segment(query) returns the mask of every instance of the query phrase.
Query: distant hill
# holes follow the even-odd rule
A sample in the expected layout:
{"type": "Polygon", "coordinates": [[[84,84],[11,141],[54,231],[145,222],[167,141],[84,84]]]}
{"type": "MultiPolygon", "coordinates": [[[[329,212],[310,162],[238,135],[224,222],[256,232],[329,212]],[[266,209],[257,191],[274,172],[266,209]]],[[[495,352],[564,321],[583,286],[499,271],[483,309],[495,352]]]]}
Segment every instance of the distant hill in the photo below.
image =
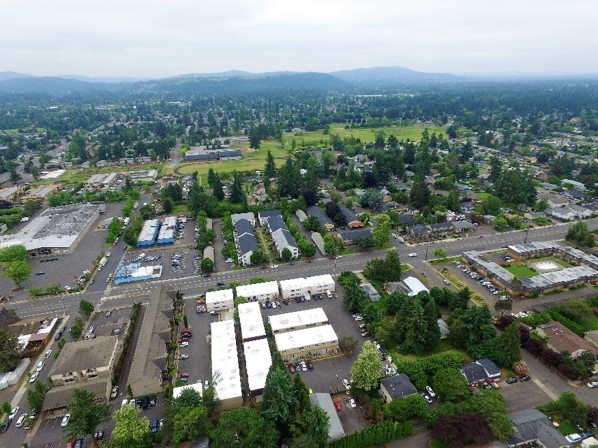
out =
{"type": "Polygon", "coordinates": [[[67,79],[54,77],[21,77],[0,81],[0,93],[38,93],[57,94],[73,92],[99,91],[104,90],[117,90],[122,88],[120,84],[98,83],[93,83],[71,79],[67,79]]]}
{"type": "Polygon", "coordinates": [[[454,82],[464,79],[457,76],[446,73],[433,73],[421,72],[401,67],[374,67],[370,68],[359,68],[350,70],[338,71],[329,74],[348,83],[387,86],[408,83],[454,82]]]}
{"type": "Polygon", "coordinates": [[[242,75],[235,71],[232,75],[224,73],[201,76],[181,77],[139,83],[134,86],[134,90],[179,93],[191,93],[198,92],[215,94],[216,93],[236,93],[298,91],[320,91],[345,89],[350,87],[347,83],[331,75],[320,73],[271,73],[242,75]]]}
{"type": "Polygon", "coordinates": [[[31,75],[25,74],[9,71],[1,71],[0,74],[0,81],[1,81],[18,78],[29,78],[33,76],[31,75]]]}

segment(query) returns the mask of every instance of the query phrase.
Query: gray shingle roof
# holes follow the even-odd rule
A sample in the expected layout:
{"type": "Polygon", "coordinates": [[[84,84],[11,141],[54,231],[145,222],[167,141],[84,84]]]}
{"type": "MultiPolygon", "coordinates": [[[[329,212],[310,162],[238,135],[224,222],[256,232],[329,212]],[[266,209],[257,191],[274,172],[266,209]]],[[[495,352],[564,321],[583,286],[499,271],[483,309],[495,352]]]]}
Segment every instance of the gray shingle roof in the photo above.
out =
{"type": "Polygon", "coordinates": [[[401,373],[394,376],[385,378],[381,380],[381,384],[392,398],[393,399],[400,398],[417,393],[417,390],[408,377],[405,373],[401,373]]]}
{"type": "Polygon", "coordinates": [[[470,363],[466,364],[461,368],[461,372],[463,373],[467,380],[469,384],[472,384],[481,381],[486,381],[487,377],[483,367],[475,362],[470,363]]]}
{"type": "Polygon", "coordinates": [[[363,238],[367,238],[372,236],[371,231],[370,229],[353,229],[355,230],[350,230],[342,231],[338,232],[342,239],[351,241],[357,238],[361,237],[363,238]]]}
{"type": "Polygon", "coordinates": [[[116,344],[118,343],[118,336],[102,336],[95,338],[67,343],[61,351],[61,354],[51,369],[50,376],[95,368],[104,367],[108,365],[116,344]]]}
{"type": "Polygon", "coordinates": [[[238,240],[239,252],[243,255],[249,252],[253,251],[257,251],[258,247],[257,241],[254,235],[245,233],[238,240]]]}
{"type": "Polygon", "coordinates": [[[246,233],[253,234],[254,232],[253,227],[251,224],[251,222],[245,219],[241,219],[234,223],[235,232],[237,236],[240,236],[246,233]]]}
{"type": "Polygon", "coordinates": [[[538,440],[547,448],[558,448],[569,445],[564,436],[559,433],[554,427],[550,419],[543,413],[535,409],[530,408],[508,414],[515,427],[515,435],[507,442],[512,446],[530,441],[538,440]]]}
{"type": "Polygon", "coordinates": [[[278,230],[281,229],[287,229],[287,226],[283,219],[281,215],[273,216],[271,216],[267,218],[269,228],[271,233],[273,233],[278,230]]]}
{"type": "Polygon", "coordinates": [[[311,206],[307,208],[307,213],[311,216],[316,216],[320,222],[321,225],[330,224],[334,224],[332,220],[328,217],[322,209],[316,206],[311,206]]]}

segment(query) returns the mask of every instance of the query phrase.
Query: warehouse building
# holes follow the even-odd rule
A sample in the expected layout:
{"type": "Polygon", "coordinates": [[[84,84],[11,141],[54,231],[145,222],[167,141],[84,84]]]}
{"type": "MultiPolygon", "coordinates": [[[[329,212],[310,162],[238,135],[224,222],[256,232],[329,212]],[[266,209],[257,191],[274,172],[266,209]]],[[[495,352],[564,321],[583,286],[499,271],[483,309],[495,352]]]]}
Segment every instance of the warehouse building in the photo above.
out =
{"type": "Polygon", "coordinates": [[[219,311],[224,310],[233,309],[234,305],[233,289],[226,289],[224,290],[210,291],[206,292],[206,307],[208,312],[215,311],[219,311]]]}
{"type": "Polygon", "coordinates": [[[241,330],[242,340],[246,342],[264,338],[266,337],[266,333],[262,317],[260,306],[257,302],[238,304],[238,313],[241,330]]]}
{"type": "Polygon", "coordinates": [[[285,363],[308,359],[315,359],[328,357],[337,355],[340,352],[336,333],[331,325],[321,325],[316,327],[275,334],[275,340],[276,346],[282,357],[285,363]]]}
{"type": "Polygon", "coordinates": [[[64,206],[48,208],[37,217],[29,222],[19,233],[0,236],[0,248],[12,245],[24,245],[31,256],[46,256],[72,253],[88,230],[92,227],[99,215],[99,207],[97,203],[87,203],[83,204],[73,204],[64,206]]]}
{"type": "Polygon", "coordinates": [[[51,195],[59,191],[60,187],[56,184],[47,184],[45,185],[41,185],[30,190],[21,198],[22,202],[26,202],[32,200],[38,202],[43,202],[51,195]]]}
{"type": "Polygon", "coordinates": [[[283,333],[308,328],[317,327],[323,325],[327,325],[329,322],[323,308],[314,308],[293,312],[269,316],[268,320],[272,329],[273,334],[283,333]]]}
{"type": "Polygon", "coordinates": [[[261,397],[265,386],[267,375],[272,363],[272,359],[267,338],[257,339],[258,340],[248,341],[243,343],[244,356],[249,389],[251,396],[256,397],[258,402],[261,401],[261,397]]]}
{"type": "Polygon", "coordinates": [[[146,220],[141,231],[137,241],[137,247],[149,247],[154,246],[160,227],[160,220],[156,219],[146,220]]]}
{"type": "Polygon", "coordinates": [[[217,396],[220,401],[220,411],[241,407],[243,403],[243,396],[242,392],[238,353],[236,342],[234,322],[233,319],[211,323],[211,350],[212,372],[212,381],[215,386],[217,396]]]}
{"type": "Polygon", "coordinates": [[[174,244],[176,240],[176,234],[178,230],[178,218],[171,216],[172,217],[167,217],[162,220],[157,238],[157,245],[167,245],[174,244]]]}
{"type": "Polygon", "coordinates": [[[256,301],[262,303],[268,301],[275,300],[279,295],[278,283],[275,281],[245,285],[241,285],[236,288],[236,296],[246,298],[249,302],[256,301]]]}
{"type": "Polygon", "coordinates": [[[161,277],[163,268],[161,265],[147,266],[143,266],[138,262],[134,262],[118,266],[114,274],[113,280],[115,284],[129,283],[154,279],[157,279],[161,277]]]}

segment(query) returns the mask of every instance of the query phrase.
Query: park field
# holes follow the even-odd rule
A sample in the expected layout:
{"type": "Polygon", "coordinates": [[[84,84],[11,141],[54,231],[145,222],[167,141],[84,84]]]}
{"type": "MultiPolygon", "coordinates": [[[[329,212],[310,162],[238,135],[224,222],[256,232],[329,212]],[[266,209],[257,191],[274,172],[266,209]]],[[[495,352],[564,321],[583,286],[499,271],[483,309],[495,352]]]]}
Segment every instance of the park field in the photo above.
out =
{"type": "Polygon", "coordinates": [[[317,131],[294,133],[284,132],[282,142],[270,139],[261,142],[261,148],[256,151],[248,148],[248,142],[242,147],[243,155],[243,160],[197,162],[193,163],[182,163],[176,166],[174,172],[178,174],[187,174],[197,171],[199,176],[206,176],[210,168],[219,173],[229,173],[233,171],[248,171],[263,170],[268,150],[270,150],[277,166],[281,166],[292,151],[294,139],[296,148],[319,146],[329,146],[330,134],[338,134],[342,138],[352,136],[359,139],[364,143],[374,142],[376,133],[382,130],[386,133],[386,136],[395,135],[398,140],[419,140],[424,130],[428,129],[428,133],[446,134],[446,127],[423,125],[401,126],[392,126],[376,128],[358,128],[346,129],[344,124],[332,124],[328,136],[322,131],[317,131]]]}

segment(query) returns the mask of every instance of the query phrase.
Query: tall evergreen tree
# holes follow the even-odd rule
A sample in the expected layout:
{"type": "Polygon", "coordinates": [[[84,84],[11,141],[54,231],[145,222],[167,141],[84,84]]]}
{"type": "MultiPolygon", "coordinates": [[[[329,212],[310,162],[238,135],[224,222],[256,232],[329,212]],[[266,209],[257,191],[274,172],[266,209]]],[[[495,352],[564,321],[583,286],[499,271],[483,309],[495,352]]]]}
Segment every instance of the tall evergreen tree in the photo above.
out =
{"type": "Polygon", "coordinates": [[[402,352],[409,353],[420,354],[426,352],[426,339],[428,335],[428,328],[420,300],[416,296],[411,300],[406,302],[401,308],[396,318],[397,325],[404,327],[402,343],[399,343],[399,347],[402,352]]]}
{"type": "Polygon", "coordinates": [[[276,176],[276,167],[274,158],[272,155],[270,150],[268,150],[266,160],[266,162],[264,170],[264,178],[268,178],[268,179],[277,177],[276,176]]]}
{"type": "Polygon", "coordinates": [[[512,367],[517,362],[521,360],[521,343],[519,327],[519,322],[514,322],[509,325],[499,337],[499,343],[502,360],[501,363],[506,367],[512,367]]]}
{"type": "Polygon", "coordinates": [[[434,301],[435,300],[428,300],[424,307],[424,318],[426,323],[427,331],[427,335],[425,339],[425,351],[431,351],[435,349],[440,341],[441,335],[437,319],[438,319],[438,307],[434,301]]]}
{"type": "Polygon", "coordinates": [[[224,199],[225,195],[224,196],[223,186],[219,176],[216,172],[214,175],[212,184],[213,192],[213,196],[217,198],[220,202],[224,199]]]}
{"type": "Polygon", "coordinates": [[[241,173],[234,171],[233,174],[233,183],[231,187],[229,199],[231,203],[246,203],[246,198],[245,194],[243,190],[242,177],[241,173]]]}

